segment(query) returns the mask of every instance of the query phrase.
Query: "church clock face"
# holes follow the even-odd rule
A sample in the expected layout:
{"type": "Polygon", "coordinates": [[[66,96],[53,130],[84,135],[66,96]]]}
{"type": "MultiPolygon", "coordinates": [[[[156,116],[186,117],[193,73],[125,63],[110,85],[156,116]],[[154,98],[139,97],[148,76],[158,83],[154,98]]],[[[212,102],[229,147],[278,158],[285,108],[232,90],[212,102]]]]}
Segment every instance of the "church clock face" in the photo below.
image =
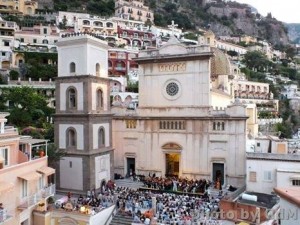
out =
{"type": "Polygon", "coordinates": [[[174,100],[180,97],[181,93],[181,86],[179,82],[177,80],[173,79],[171,80],[166,81],[162,90],[162,92],[165,98],[167,98],[169,100],[174,100]]]}
{"type": "Polygon", "coordinates": [[[175,96],[177,93],[178,95],[179,89],[178,83],[177,85],[175,82],[171,82],[167,84],[166,89],[167,94],[171,96],[175,96]]]}

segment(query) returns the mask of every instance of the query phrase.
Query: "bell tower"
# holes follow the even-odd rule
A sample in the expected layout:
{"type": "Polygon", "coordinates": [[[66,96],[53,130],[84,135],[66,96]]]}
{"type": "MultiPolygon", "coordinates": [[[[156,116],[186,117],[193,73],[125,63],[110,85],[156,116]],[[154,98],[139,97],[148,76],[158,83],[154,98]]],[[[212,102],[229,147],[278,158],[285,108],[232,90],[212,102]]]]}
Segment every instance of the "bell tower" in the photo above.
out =
{"type": "Polygon", "coordinates": [[[60,191],[84,193],[89,190],[100,188],[102,184],[106,182],[112,178],[113,170],[113,152],[111,139],[112,135],[111,129],[112,115],[110,111],[110,103],[108,71],[108,48],[107,43],[93,36],[75,33],[77,34],[65,35],[57,42],[58,50],[58,76],[56,80],[56,103],[55,126],[55,143],[58,149],[66,151],[66,156],[60,160],[57,170],[57,189],[60,191]]]}

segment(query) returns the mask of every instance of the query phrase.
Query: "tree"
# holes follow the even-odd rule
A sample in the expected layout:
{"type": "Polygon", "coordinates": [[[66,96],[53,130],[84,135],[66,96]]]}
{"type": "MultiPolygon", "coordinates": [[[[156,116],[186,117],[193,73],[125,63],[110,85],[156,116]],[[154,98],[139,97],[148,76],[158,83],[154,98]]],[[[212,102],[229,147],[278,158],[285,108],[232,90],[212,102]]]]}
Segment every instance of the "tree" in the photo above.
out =
{"type": "Polygon", "coordinates": [[[271,63],[270,62],[267,58],[265,54],[259,51],[249,51],[244,55],[244,59],[243,61],[246,65],[249,68],[253,70],[259,71],[263,72],[271,63]]]}
{"type": "Polygon", "coordinates": [[[14,70],[12,70],[9,72],[9,76],[11,80],[18,80],[19,74],[20,73],[14,70]]]}
{"type": "Polygon", "coordinates": [[[139,85],[138,82],[128,82],[127,88],[126,88],[128,92],[133,92],[138,93],[138,89],[139,85]]]}
{"type": "Polygon", "coordinates": [[[233,50],[229,50],[231,51],[227,51],[227,54],[233,57],[236,56],[238,56],[238,52],[237,52],[233,50]]]}
{"type": "Polygon", "coordinates": [[[287,48],[285,52],[286,52],[287,59],[288,58],[293,59],[295,57],[296,53],[296,49],[290,46],[290,47],[287,48]]]}
{"type": "Polygon", "coordinates": [[[41,120],[46,121],[46,117],[51,115],[54,113],[54,109],[49,108],[45,97],[37,93],[33,88],[27,87],[14,87],[16,88],[4,89],[2,94],[4,102],[10,101],[10,106],[6,109],[10,112],[10,116],[8,118],[9,123],[16,125],[18,127],[25,127],[31,125],[39,125],[41,120]]]}
{"type": "Polygon", "coordinates": [[[66,153],[65,151],[60,149],[56,147],[54,143],[49,143],[47,147],[48,162],[49,166],[54,167],[55,167],[57,163],[58,163],[60,159],[66,155],[66,153]]]}

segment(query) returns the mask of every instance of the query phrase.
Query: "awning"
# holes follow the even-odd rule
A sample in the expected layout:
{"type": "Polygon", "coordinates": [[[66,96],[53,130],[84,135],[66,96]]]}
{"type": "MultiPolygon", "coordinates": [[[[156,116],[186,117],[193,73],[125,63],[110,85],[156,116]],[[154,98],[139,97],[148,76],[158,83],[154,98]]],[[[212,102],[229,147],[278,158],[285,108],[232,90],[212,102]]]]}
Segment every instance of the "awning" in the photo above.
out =
{"type": "Polygon", "coordinates": [[[34,172],[30,172],[28,173],[17,176],[20,178],[28,181],[36,180],[39,179],[42,175],[40,173],[34,172]]]}
{"type": "Polygon", "coordinates": [[[49,140],[45,139],[41,139],[25,138],[21,138],[20,140],[20,144],[30,144],[32,145],[41,143],[45,143],[49,140]]]}
{"type": "Polygon", "coordinates": [[[42,167],[38,169],[37,168],[37,172],[39,172],[46,175],[47,176],[48,176],[55,173],[55,169],[54,169],[50,167],[45,166],[43,167],[42,167]]]}
{"type": "Polygon", "coordinates": [[[11,190],[14,186],[12,183],[4,182],[5,181],[0,181],[0,195],[5,193],[6,192],[11,190]]]}

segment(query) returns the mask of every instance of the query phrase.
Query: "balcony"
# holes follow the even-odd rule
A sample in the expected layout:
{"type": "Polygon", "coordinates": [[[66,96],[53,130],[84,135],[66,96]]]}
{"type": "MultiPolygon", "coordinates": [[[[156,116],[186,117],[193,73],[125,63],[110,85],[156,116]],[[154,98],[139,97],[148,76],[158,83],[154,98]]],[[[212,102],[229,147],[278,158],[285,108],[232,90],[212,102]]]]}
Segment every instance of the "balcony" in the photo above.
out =
{"type": "Polygon", "coordinates": [[[36,193],[30,196],[20,199],[20,202],[18,206],[18,209],[25,209],[38,204],[42,199],[47,198],[54,195],[55,193],[55,184],[53,184],[47,187],[42,189],[36,193]]]}
{"type": "Polygon", "coordinates": [[[25,197],[21,199],[20,198],[20,202],[18,206],[18,209],[26,209],[30,207],[38,204],[41,199],[42,201],[42,196],[41,192],[39,192],[37,193],[27,197],[25,197]]]}
{"type": "Polygon", "coordinates": [[[42,192],[42,197],[45,198],[47,198],[51,196],[54,196],[56,188],[55,189],[55,184],[53,184],[49,186],[43,189],[42,188],[41,194],[42,192]]]}
{"type": "Polygon", "coordinates": [[[13,217],[13,215],[9,213],[7,209],[0,209],[0,224],[4,223],[5,222],[11,218],[13,217]]]}

